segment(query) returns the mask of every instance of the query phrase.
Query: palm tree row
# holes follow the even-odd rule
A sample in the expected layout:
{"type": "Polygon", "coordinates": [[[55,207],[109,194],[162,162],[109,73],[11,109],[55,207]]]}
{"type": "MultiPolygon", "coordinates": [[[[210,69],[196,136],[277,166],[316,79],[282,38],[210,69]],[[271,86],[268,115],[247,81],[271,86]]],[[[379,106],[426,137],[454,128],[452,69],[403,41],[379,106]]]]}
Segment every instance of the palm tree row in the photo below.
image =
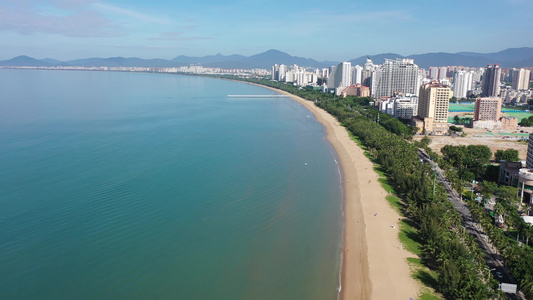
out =
{"type": "MultiPolygon", "coordinates": [[[[470,205],[472,213],[489,237],[492,243],[500,252],[503,256],[509,268],[511,273],[528,299],[533,299],[533,249],[528,246],[521,246],[513,240],[508,237],[502,229],[495,226],[493,220],[477,202],[471,201],[470,205]]],[[[528,226],[529,231],[530,233],[530,227],[528,226]]]]}

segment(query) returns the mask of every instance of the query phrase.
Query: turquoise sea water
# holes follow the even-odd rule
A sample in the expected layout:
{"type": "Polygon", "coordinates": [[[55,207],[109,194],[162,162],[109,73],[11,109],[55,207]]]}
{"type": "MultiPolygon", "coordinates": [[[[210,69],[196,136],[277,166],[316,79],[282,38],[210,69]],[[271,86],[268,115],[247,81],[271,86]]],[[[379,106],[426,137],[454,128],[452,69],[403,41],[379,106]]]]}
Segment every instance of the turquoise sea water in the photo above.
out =
{"type": "Polygon", "coordinates": [[[342,242],[342,194],[338,169],[323,128],[307,110],[289,99],[227,99],[227,94],[272,94],[271,90],[242,83],[207,78],[157,74],[24,70],[0,70],[0,299],[336,299],[339,282],[340,251],[342,242]]]}

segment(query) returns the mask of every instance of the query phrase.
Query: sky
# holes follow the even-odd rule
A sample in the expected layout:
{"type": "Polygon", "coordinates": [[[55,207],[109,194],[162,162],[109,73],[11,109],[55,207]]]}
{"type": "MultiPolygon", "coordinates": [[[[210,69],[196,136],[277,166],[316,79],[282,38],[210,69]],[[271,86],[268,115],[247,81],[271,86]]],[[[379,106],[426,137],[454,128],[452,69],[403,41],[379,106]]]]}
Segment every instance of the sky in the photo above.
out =
{"type": "Polygon", "coordinates": [[[64,60],[95,57],[130,57],[171,59],[181,55],[194,56],[239,54],[249,56],[271,49],[281,50],[295,56],[324,60],[340,61],[353,59],[365,55],[388,53],[407,55],[434,52],[446,52],[453,53],[465,51],[488,53],[516,47],[533,47],[533,0],[460,0],[436,1],[414,0],[393,1],[383,0],[368,1],[350,0],[283,0],[148,0],[0,0],[0,61],[26,54],[37,59],[49,58],[64,60]]]}

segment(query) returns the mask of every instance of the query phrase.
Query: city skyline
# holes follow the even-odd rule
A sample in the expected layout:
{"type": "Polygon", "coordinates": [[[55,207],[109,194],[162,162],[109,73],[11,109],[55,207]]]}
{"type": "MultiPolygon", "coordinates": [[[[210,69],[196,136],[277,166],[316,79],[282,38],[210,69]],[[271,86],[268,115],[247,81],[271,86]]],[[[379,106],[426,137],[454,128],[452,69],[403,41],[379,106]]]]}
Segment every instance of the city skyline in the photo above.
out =
{"type": "Polygon", "coordinates": [[[533,22],[527,15],[533,8],[533,0],[523,0],[451,2],[437,6],[431,3],[383,1],[368,3],[339,0],[329,3],[314,1],[294,1],[290,2],[270,1],[256,1],[252,4],[244,1],[228,1],[223,3],[212,1],[177,3],[170,1],[151,2],[136,0],[129,1],[71,0],[7,0],[0,3],[0,60],[9,59],[19,55],[26,55],[37,58],[51,58],[63,60],[91,57],[130,57],[171,59],[179,55],[196,56],[212,55],[217,53],[251,55],[270,49],[276,49],[321,61],[328,60],[343,61],[364,55],[391,52],[407,55],[431,52],[496,52],[507,48],[533,46],[530,32],[533,22]],[[513,22],[483,22],[483,16],[499,17],[513,22]],[[482,5],[484,16],[473,15],[482,5]]]}

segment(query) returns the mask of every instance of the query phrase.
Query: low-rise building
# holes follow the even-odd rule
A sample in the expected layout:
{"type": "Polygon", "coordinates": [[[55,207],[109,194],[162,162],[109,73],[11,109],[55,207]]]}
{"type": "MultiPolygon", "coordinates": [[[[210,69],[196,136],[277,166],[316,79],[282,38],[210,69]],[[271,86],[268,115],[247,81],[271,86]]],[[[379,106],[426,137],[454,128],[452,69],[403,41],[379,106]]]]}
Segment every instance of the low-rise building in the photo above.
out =
{"type": "Polygon", "coordinates": [[[474,121],[472,123],[472,127],[477,129],[498,130],[516,130],[518,125],[518,119],[514,117],[501,117],[499,120],[495,121],[490,120],[474,121]]]}
{"type": "Polygon", "coordinates": [[[519,179],[519,172],[526,164],[522,162],[513,162],[501,161],[500,164],[499,174],[498,181],[501,184],[518,187],[519,179]]]}
{"type": "Polygon", "coordinates": [[[349,96],[368,97],[370,96],[370,88],[366,86],[362,86],[361,84],[354,84],[356,85],[351,85],[347,87],[342,90],[341,95],[344,97],[349,96]]]}
{"type": "Polygon", "coordinates": [[[501,128],[503,130],[516,130],[518,125],[518,118],[514,117],[502,117],[500,118],[501,128]]]}
{"type": "Polygon", "coordinates": [[[380,111],[388,114],[393,116],[397,118],[410,119],[418,114],[418,96],[409,93],[405,94],[401,93],[397,93],[392,97],[383,100],[379,103],[379,107],[380,111]]]}

